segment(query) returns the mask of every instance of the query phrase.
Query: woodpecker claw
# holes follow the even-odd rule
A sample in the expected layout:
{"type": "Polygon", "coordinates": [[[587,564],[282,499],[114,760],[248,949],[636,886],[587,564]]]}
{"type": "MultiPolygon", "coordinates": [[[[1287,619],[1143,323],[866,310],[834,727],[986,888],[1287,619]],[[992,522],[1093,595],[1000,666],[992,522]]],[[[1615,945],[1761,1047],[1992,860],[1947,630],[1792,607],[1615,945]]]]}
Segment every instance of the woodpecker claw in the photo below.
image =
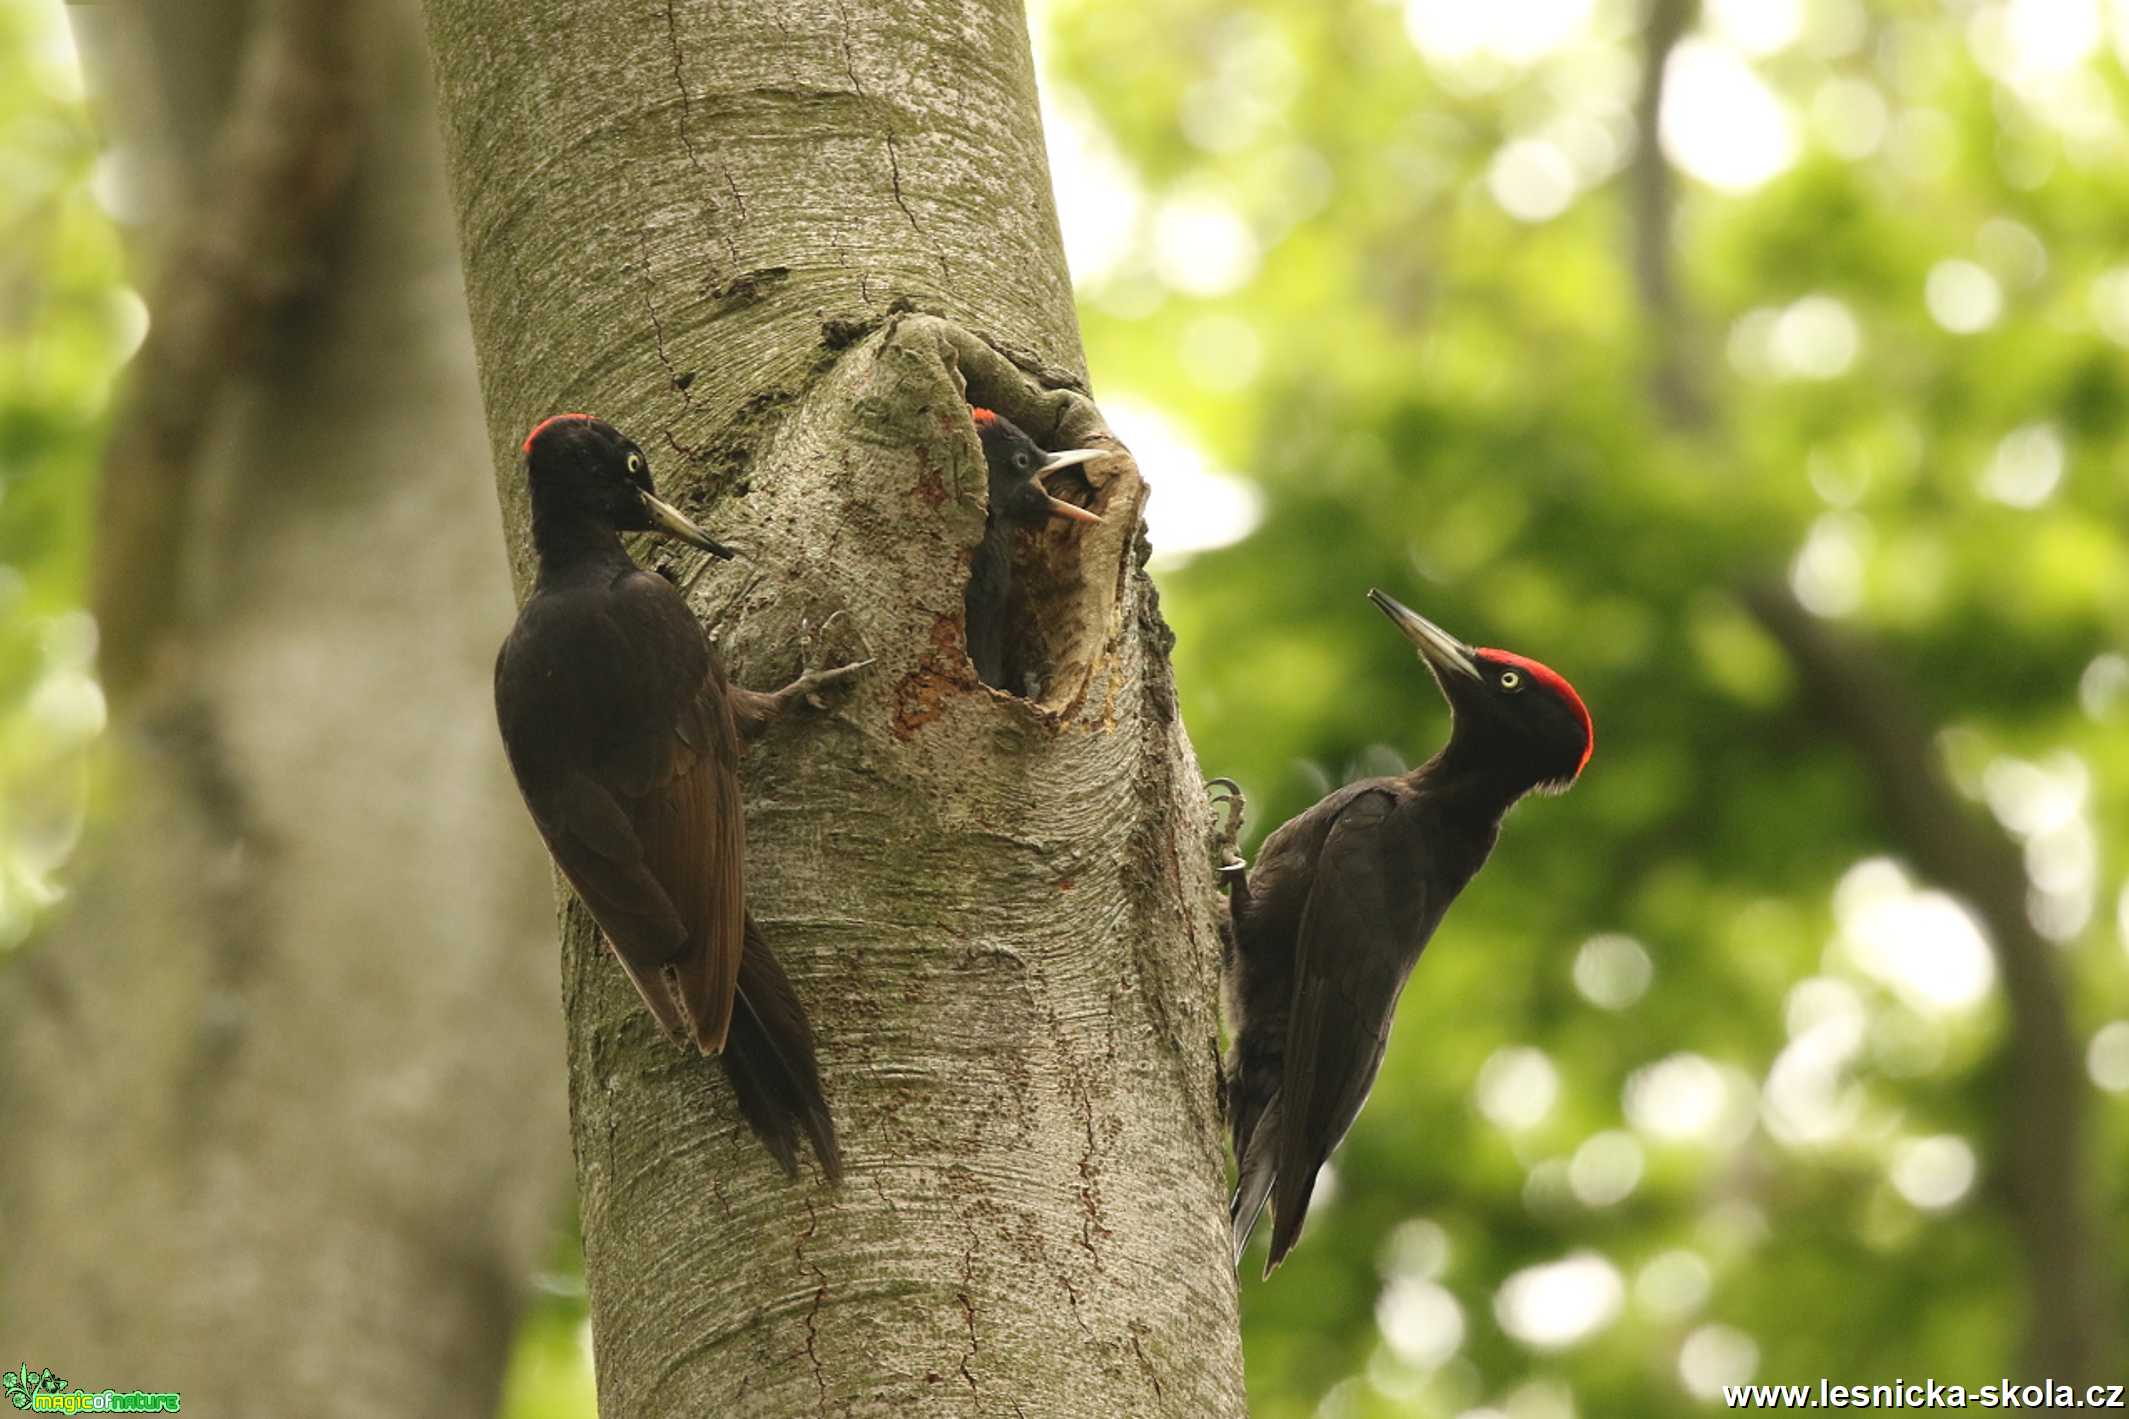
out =
{"type": "Polygon", "coordinates": [[[778,694],[786,700],[799,699],[814,709],[825,709],[826,704],[820,692],[849,678],[873,664],[874,657],[834,667],[816,666],[814,654],[817,644],[829,627],[846,615],[845,611],[837,610],[816,627],[809,620],[802,620],[799,641],[801,656],[801,674],[778,694]]]}
{"type": "Polygon", "coordinates": [[[1232,876],[1246,871],[1248,863],[1235,851],[1246,810],[1246,799],[1239,784],[1231,779],[1221,777],[1206,780],[1206,789],[1223,788],[1225,792],[1212,795],[1213,805],[1227,804],[1227,820],[1216,834],[1215,845],[1220,861],[1218,871],[1224,876],[1232,876]]]}

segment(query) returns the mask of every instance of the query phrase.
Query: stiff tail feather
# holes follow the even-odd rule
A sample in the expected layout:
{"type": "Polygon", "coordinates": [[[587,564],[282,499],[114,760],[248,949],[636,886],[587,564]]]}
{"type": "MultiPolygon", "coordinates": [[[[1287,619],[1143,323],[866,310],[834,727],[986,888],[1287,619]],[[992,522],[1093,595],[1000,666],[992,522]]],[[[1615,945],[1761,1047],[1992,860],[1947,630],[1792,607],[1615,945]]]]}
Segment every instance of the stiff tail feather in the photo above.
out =
{"type": "Polygon", "coordinates": [[[737,1002],[722,1059],[743,1117],[788,1175],[796,1176],[800,1131],[807,1135],[828,1181],[840,1182],[842,1166],[835,1126],[821,1087],[812,1028],[785,972],[749,916],[745,924],[745,945],[738,979],[737,1002]]]}
{"type": "MultiPolygon", "coordinates": [[[[1313,1166],[1293,1171],[1292,1177],[1281,1172],[1273,1209],[1274,1221],[1264,1271],[1268,1278],[1297,1242],[1306,1218],[1321,1162],[1313,1166]]],[[[1275,1166],[1267,1159],[1267,1172],[1275,1166]]]]}
{"type": "Polygon", "coordinates": [[[1276,1176],[1275,1155],[1281,1116],[1279,1095],[1274,1092],[1254,1121],[1245,1141],[1238,1148],[1238,1181],[1230,1209],[1234,1264],[1239,1268],[1251,1234],[1270,1197],[1276,1176]]]}

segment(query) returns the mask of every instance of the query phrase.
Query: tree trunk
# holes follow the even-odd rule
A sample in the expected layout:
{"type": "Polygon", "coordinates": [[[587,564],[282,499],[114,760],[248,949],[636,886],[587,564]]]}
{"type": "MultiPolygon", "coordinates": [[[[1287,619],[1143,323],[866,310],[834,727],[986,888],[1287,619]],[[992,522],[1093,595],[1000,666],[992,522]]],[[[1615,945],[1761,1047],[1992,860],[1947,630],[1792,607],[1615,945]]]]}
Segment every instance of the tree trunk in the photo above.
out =
{"type": "Polygon", "coordinates": [[[1227,1252],[1216,1060],[1209,816],[1171,690],[1167,634],[1143,568],[1142,483],[1127,454],[1090,466],[1102,526],[1061,526],[1025,543],[1018,620],[1029,698],[983,688],[964,653],[961,594],[983,523],[985,478],[966,403],[994,406],[1053,447],[1106,438],[1086,382],[1044,159],[1024,17],[1010,0],[910,0],[874,7],[782,0],[759,6],[429,0],[491,444],[521,583],[528,554],[518,440],[542,414],[589,409],[649,448],[662,489],[747,555],[711,571],[694,594],[737,682],[768,689],[798,671],[801,628],[823,626],[828,654],[878,658],[856,690],[825,713],[775,729],[746,762],[750,905],[812,1014],[849,1172],[841,1188],[784,1179],[739,1121],[718,1067],[662,1042],[580,908],[567,911],[564,946],[573,1121],[602,1412],[610,1415],[971,1414],[1240,1416],[1237,1303],[1227,1252]]]}
{"type": "Polygon", "coordinates": [[[488,704],[489,665],[509,612],[458,280],[417,15],[410,3],[86,6],[76,19],[122,155],[164,142],[182,208],[166,217],[155,327],[117,421],[98,547],[113,697],[112,818],[84,861],[72,911],[19,962],[0,1072],[0,1205],[10,1246],[0,1292],[12,1362],[52,1368],[78,1387],[180,1391],[187,1411],[231,1415],[491,1412],[531,1269],[550,1243],[566,1180],[546,873],[507,777],[488,704]],[[144,603],[131,572],[161,588],[144,603]]]}

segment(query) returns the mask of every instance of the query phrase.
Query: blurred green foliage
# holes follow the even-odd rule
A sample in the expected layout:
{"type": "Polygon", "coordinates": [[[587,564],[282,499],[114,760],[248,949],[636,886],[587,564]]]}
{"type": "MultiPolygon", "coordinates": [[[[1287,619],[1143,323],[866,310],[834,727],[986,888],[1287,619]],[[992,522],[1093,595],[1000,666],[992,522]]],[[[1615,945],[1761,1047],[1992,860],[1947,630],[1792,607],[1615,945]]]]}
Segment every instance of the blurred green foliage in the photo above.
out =
{"type": "Polygon", "coordinates": [[[95,200],[92,178],[98,147],[81,105],[80,83],[60,6],[23,0],[0,0],[0,952],[20,941],[61,890],[57,876],[81,832],[91,742],[103,727],[105,706],[92,674],[95,626],[81,608],[90,494],[112,378],[144,328],[139,299],[123,284],[118,236],[95,200]]]}
{"type": "MultiPolygon", "coordinates": [[[[1723,1380],[1991,1379],[2015,1371],[2024,1318],[2019,1263],[2001,1216],[2002,998],[1972,918],[1902,874],[1857,765],[1798,709],[1784,656],[1732,599],[1744,578],[1784,576],[1812,609],[1870,632],[1914,697],[1961,789],[2025,842],[2035,920],[2061,947],[2094,1122],[2090,1186],[2118,1227],[2129,1199],[2129,905],[2118,848],[2129,816],[2129,558],[2129,258],[2129,13],[2085,0],[1712,0],[1679,61],[1713,80],[1675,114],[1677,317],[1654,312],[1632,265],[1639,13],[1623,0],[1369,1],[1050,0],[1035,15],[1053,148],[1092,368],[1110,406],[1148,409],[1256,494],[1262,522],[1232,541],[1233,502],[1151,459],[1159,547],[1226,542],[1158,563],[1187,718],[1206,771],[1239,776],[1253,795],[1253,839],[1340,781],[1424,758],[1446,729],[1427,677],[1360,594],[1379,584],[1471,639],[1536,655],[1574,679],[1598,720],[1598,753],[1573,794],[1524,806],[1414,976],[1382,1078],[1288,1267],[1244,1290],[1250,1389],[1258,1418],[1698,1413],[1723,1380]],[[1680,426],[1649,393],[1667,355],[1698,387],[1706,423],[1680,426]]],[[[78,829],[82,746],[102,724],[81,597],[89,488],[110,381],[142,325],[94,184],[95,154],[50,3],[0,0],[0,945],[26,931],[78,829]]],[[[519,1419],[592,1412],[581,1305],[566,1258],[523,1334],[505,1411],[519,1419]]]]}
{"type": "MultiPolygon", "coordinates": [[[[1675,172],[1676,321],[1652,306],[1633,268],[1638,6],[1527,1],[1505,4],[1053,0],[1038,31],[1091,365],[1101,394],[1156,407],[1259,490],[1263,521],[1250,536],[1159,571],[1188,725],[1205,769],[1244,781],[1257,837],[1340,781],[1421,760],[1447,729],[1428,677],[1360,593],[1379,584],[1472,640],[1539,656],[1577,683],[1598,722],[1596,757],[1573,794],[1522,806],[1413,977],[1381,1080],[1293,1260],[1242,1298],[1255,1415],[1671,1414],[1714,1408],[1722,1381],[1988,1380],[2019,1373],[2023,1276],[2001,1216],[2002,1000],[1973,921],[1894,867],[1863,773],[1797,706],[1784,656],[1732,598],[1748,577],[1786,578],[1810,608],[1870,633],[1935,726],[1959,786],[2026,840],[2036,923],[2061,944],[2096,1127],[2090,1183],[2119,1222],[2129,1150],[2129,964],[2119,845],[2129,813],[2125,396],[2129,396],[2128,13],[2072,3],[1711,4],[1673,61],[1665,137],[1713,181],[1675,172]],[[1667,350],[1699,388],[1706,423],[1680,425],[1649,392],[1667,350]],[[1681,63],[1732,81],[1681,93],[1681,63]]],[[[1166,525],[1187,544],[1199,533],[1186,506],[1166,525]]]]}

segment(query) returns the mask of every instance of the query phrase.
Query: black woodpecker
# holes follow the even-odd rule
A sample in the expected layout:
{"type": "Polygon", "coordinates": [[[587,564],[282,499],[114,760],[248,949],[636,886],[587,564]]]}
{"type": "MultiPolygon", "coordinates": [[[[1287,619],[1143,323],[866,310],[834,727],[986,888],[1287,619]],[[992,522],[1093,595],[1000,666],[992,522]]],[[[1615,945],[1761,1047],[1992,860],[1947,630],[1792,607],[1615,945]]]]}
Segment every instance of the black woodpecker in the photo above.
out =
{"type": "Polygon", "coordinates": [[[1400,991],[1452,901],[1488,858],[1507,810],[1530,791],[1560,793],[1575,783],[1593,750],[1593,724],[1581,698],[1561,675],[1534,660],[1500,650],[1470,647],[1378,590],[1367,595],[1414,645],[1452,709],[1448,744],[1413,772],[1349,783],[1273,831],[1251,869],[1231,855],[1236,820],[1228,825],[1231,942],[1225,984],[1234,1048],[1227,1063],[1228,1111],[1240,1179],[1230,1207],[1236,1264],[1268,1199],[1273,1199],[1274,1224],[1265,1275],[1282,1262],[1299,1235],[1318,1173],[1356,1118],[1377,1076],[1400,991]]]}
{"type": "Polygon", "coordinates": [[[1049,475],[1103,456],[1106,450],[1084,449],[1046,452],[1011,421],[987,409],[974,408],[971,413],[986,459],[988,474],[988,510],[984,538],[973,559],[965,599],[966,641],[970,658],[984,684],[1018,693],[1019,687],[1008,684],[1007,606],[1011,589],[1013,540],[1016,530],[1040,526],[1052,518],[1066,518],[1085,523],[1100,523],[1099,515],[1048,493],[1042,482],[1049,475]]]}
{"type": "Polygon", "coordinates": [[[494,688],[502,739],[522,796],[555,861],[591,913],[653,1016],[674,1042],[722,1058],[742,1114],[788,1175],[796,1175],[800,1130],[807,1136],[827,1178],[840,1178],[840,1158],[834,1123],[821,1090],[811,1026],[783,970],[746,911],[739,749],[799,699],[853,674],[869,662],[809,673],[779,692],[759,693],[730,686],[700,624],[672,583],[635,565],[619,538],[622,531],[657,532],[726,559],[734,554],[657,496],[642,449],[615,428],[585,414],[562,414],[539,423],[523,442],[538,570],[535,585],[497,659],[494,688]]]}

